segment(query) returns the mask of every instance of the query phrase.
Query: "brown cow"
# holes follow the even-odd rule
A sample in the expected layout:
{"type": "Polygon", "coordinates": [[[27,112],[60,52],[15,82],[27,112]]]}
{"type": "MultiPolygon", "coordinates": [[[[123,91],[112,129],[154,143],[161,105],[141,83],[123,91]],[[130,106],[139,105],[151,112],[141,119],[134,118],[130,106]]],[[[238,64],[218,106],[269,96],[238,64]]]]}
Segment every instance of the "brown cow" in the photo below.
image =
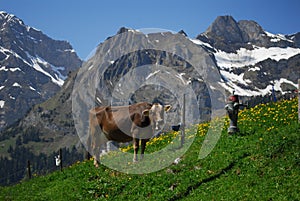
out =
{"type": "Polygon", "coordinates": [[[134,155],[133,160],[134,162],[138,160],[137,154],[139,147],[139,143],[141,139],[141,158],[142,160],[145,151],[146,143],[154,134],[155,130],[159,130],[163,123],[163,117],[164,111],[169,111],[172,107],[169,105],[163,106],[157,103],[153,104],[142,102],[127,106],[109,106],[97,107],[91,110],[90,109],[89,122],[89,138],[91,145],[92,153],[94,156],[94,164],[97,168],[100,155],[100,146],[110,140],[118,142],[126,142],[133,141],[134,151],[134,155]]]}

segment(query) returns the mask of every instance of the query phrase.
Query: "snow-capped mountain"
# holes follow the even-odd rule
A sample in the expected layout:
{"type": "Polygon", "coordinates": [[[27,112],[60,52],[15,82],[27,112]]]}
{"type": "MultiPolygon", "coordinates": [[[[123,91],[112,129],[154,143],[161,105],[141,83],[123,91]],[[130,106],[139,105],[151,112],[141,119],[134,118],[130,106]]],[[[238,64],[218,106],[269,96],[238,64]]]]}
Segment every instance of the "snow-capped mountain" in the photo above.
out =
{"type": "MultiPolygon", "coordinates": [[[[272,34],[265,31],[255,22],[243,20],[237,23],[231,16],[222,16],[217,18],[207,30],[195,38],[189,38],[183,30],[178,33],[157,33],[145,35],[147,43],[159,45],[159,47],[163,47],[172,46],[169,41],[181,41],[182,37],[186,37],[201,48],[201,53],[198,57],[202,58],[203,64],[213,58],[213,63],[206,65],[216,69],[214,73],[220,74],[222,79],[218,81],[219,86],[225,88],[230,94],[234,89],[236,94],[253,98],[257,96],[272,94],[272,87],[279,94],[292,93],[296,88],[297,81],[300,77],[300,33],[285,36],[277,34],[272,34]]],[[[118,88],[118,80],[123,76],[134,66],[141,66],[149,64],[156,64],[164,66],[174,66],[178,73],[171,84],[175,85],[181,82],[181,79],[189,81],[198,97],[201,116],[205,119],[210,113],[209,109],[210,105],[209,97],[207,93],[207,87],[200,78],[196,77],[189,63],[177,56],[169,53],[152,49],[146,49],[125,55],[113,61],[108,61],[108,66],[104,73],[104,79],[102,82],[107,83],[111,88],[105,92],[114,89],[119,91],[121,95],[122,90],[118,88]]],[[[29,113],[21,122],[20,126],[39,125],[39,130],[46,129],[45,133],[58,133],[62,131],[65,133],[70,133],[74,132],[74,127],[66,127],[62,128],[62,124],[53,122],[61,122],[68,125],[74,125],[71,119],[66,119],[65,116],[71,116],[70,100],[72,88],[74,81],[74,76],[69,82],[68,87],[63,88],[59,93],[57,97],[50,99],[52,107],[48,109],[46,103],[40,109],[36,108],[29,113]],[[59,115],[52,112],[53,105],[59,115]],[[61,120],[63,116],[64,121],[61,120]]],[[[87,80],[97,74],[97,66],[102,57],[101,52],[110,52],[109,48],[112,47],[117,50],[124,48],[118,37],[107,37],[109,46],[105,41],[98,46],[95,55],[85,62],[81,69],[85,67],[91,73],[82,75],[87,76],[87,80]]],[[[137,91],[132,97],[135,101],[143,101],[148,100],[145,98],[159,99],[163,102],[173,103],[177,103],[172,94],[165,90],[158,93],[150,86],[146,86],[137,91]]],[[[127,37],[131,40],[139,31],[126,28],[121,28],[116,35],[128,32],[127,37]]],[[[97,94],[97,104],[110,104],[103,95],[103,90],[101,94],[97,94]]],[[[77,98],[93,97],[93,95],[79,94],[77,98]]],[[[178,47],[177,52],[188,53],[186,49],[178,47]]],[[[158,70],[149,74],[145,79],[154,75],[158,70]]],[[[137,49],[144,49],[138,45],[137,49]]],[[[138,44],[132,43],[133,47],[138,44]]],[[[91,108],[84,108],[87,111],[91,108]]],[[[84,82],[83,86],[89,82],[84,82]]],[[[224,106],[220,105],[221,110],[224,106]]]]}
{"type": "Polygon", "coordinates": [[[204,33],[198,35],[196,39],[192,39],[193,42],[204,47],[209,51],[213,53],[217,65],[223,78],[222,86],[230,92],[234,90],[238,94],[244,96],[254,96],[270,94],[273,88],[278,94],[292,93],[297,87],[297,81],[300,77],[300,32],[291,35],[273,34],[265,31],[260,25],[253,21],[243,20],[237,22],[230,16],[219,16],[204,33]]]}
{"type": "Polygon", "coordinates": [[[1,11],[0,14],[0,98],[0,130],[4,127],[13,123],[20,118],[34,105],[46,100],[55,94],[62,86],[69,72],[75,70],[81,65],[81,61],[69,43],[65,41],[54,40],[44,34],[40,31],[24,24],[22,20],[11,14],[1,11]]]}

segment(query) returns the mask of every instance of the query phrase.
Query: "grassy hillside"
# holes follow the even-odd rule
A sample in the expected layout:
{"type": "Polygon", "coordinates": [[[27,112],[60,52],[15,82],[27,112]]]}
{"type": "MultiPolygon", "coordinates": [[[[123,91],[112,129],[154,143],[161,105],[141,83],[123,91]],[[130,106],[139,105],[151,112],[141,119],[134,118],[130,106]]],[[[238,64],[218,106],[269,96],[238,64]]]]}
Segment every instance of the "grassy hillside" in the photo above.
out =
{"type": "MultiPolygon", "coordinates": [[[[229,137],[226,132],[228,125],[228,119],[226,120],[221,137],[213,151],[205,159],[199,159],[199,150],[205,138],[206,131],[209,127],[209,123],[197,125],[197,131],[187,131],[187,144],[193,136],[197,136],[188,150],[181,158],[179,164],[173,164],[159,171],[147,174],[126,174],[108,168],[102,165],[96,170],[91,161],[78,162],[70,167],[65,168],[63,172],[58,171],[45,176],[36,176],[32,179],[13,186],[0,188],[0,200],[137,200],[281,200],[300,200],[300,128],[297,116],[297,99],[277,103],[263,104],[250,109],[241,111],[239,120],[240,133],[229,137]]],[[[173,142],[176,147],[179,137],[177,133],[169,133],[148,143],[147,151],[152,152],[168,145],[173,142]]],[[[152,161],[145,158],[145,162],[133,163],[128,162],[126,168],[140,168],[146,166],[151,169],[151,165],[147,165],[147,161],[152,161]]],[[[119,153],[111,153],[102,158],[105,160],[120,157],[119,153]]],[[[132,147],[127,147],[123,151],[132,152],[132,147]]]]}

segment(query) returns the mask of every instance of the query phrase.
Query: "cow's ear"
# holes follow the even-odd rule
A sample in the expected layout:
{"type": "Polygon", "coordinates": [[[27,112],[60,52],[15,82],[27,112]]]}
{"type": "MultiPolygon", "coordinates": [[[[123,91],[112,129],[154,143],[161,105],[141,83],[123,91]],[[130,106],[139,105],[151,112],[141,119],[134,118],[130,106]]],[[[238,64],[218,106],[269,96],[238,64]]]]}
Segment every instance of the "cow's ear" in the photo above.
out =
{"type": "Polygon", "coordinates": [[[150,115],[150,111],[147,109],[145,110],[141,113],[145,116],[149,116],[150,115]]]}
{"type": "Polygon", "coordinates": [[[172,107],[171,105],[165,105],[164,108],[164,109],[167,113],[172,107]]]}

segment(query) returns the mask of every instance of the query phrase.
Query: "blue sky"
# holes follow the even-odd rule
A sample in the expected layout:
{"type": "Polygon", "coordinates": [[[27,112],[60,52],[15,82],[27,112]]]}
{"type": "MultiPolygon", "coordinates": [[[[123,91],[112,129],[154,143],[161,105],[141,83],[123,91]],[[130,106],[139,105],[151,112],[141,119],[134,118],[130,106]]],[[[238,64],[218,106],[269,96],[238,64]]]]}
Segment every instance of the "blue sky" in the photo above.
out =
{"type": "Polygon", "coordinates": [[[38,29],[53,39],[69,41],[81,59],[85,59],[94,48],[108,37],[113,35],[123,26],[136,29],[145,28],[158,28],[176,31],[176,32],[182,29],[192,38],[205,31],[211,23],[215,20],[217,16],[226,15],[232,15],[236,21],[243,20],[253,20],[257,22],[267,31],[273,33],[289,34],[300,32],[300,0],[294,0],[277,1],[257,0],[246,1],[240,0],[183,0],[179,1],[173,0],[153,0],[149,1],[137,0],[119,0],[121,1],[109,0],[24,0],[0,0],[0,9],[15,15],[23,20],[25,24],[38,29]]]}

